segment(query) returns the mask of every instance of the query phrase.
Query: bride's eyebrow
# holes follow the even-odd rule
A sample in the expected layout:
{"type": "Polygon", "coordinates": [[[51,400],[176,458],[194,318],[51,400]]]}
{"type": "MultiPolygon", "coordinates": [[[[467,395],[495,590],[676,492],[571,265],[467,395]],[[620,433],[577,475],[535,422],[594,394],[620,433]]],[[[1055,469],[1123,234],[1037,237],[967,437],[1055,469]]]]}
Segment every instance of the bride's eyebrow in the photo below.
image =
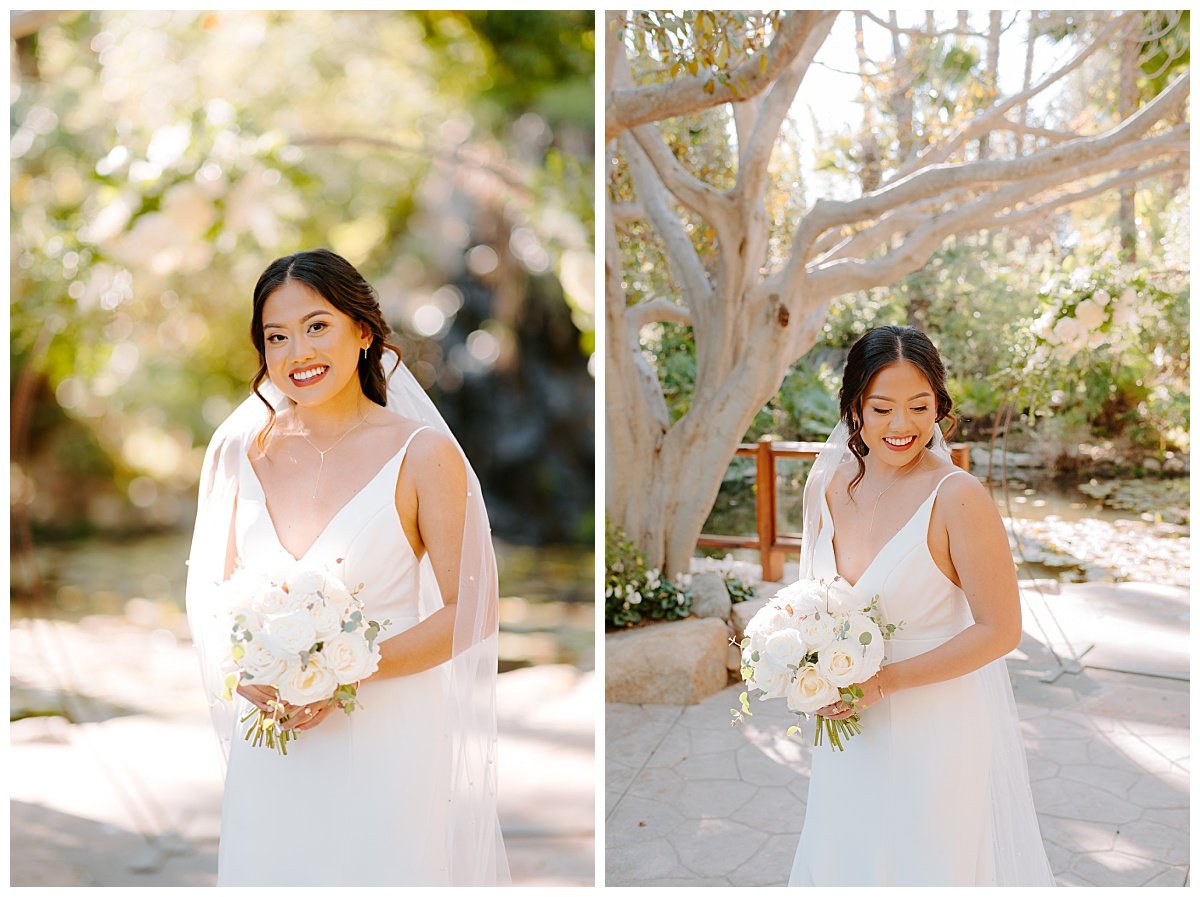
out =
{"type": "MultiPolygon", "coordinates": [[[[321,314],[329,313],[324,309],[311,312],[303,317],[299,323],[303,323],[311,318],[321,314]]],[[[278,328],[282,329],[283,325],[275,323],[263,323],[263,329],[272,328],[278,328]]]]}
{"type": "MultiPolygon", "coordinates": [[[[873,400],[871,399],[895,403],[894,399],[881,395],[874,394],[866,396],[868,400],[873,400]]],[[[933,396],[931,392],[926,391],[914,395],[909,398],[908,401],[923,397],[928,397],[933,396]]]]}

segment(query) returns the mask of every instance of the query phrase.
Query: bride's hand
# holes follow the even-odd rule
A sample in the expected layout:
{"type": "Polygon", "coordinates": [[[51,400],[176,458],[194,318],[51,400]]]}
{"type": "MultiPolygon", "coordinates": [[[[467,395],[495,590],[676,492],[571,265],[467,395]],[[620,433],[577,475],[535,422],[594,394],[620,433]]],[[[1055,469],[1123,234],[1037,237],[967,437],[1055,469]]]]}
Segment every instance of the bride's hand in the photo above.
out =
{"type": "Polygon", "coordinates": [[[297,708],[281,700],[276,689],[270,686],[259,686],[248,684],[239,684],[236,691],[253,705],[265,713],[271,714],[276,708],[275,704],[282,706],[281,716],[297,708]]]}
{"type": "Polygon", "coordinates": [[[325,720],[330,713],[338,707],[337,702],[331,699],[326,701],[320,701],[297,707],[290,707],[288,715],[282,720],[282,728],[287,729],[295,729],[303,731],[313,728],[325,720]]]}
{"type": "Polygon", "coordinates": [[[879,702],[884,695],[878,674],[857,685],[863,691],[863,695],[852,708],[845,701],[841,700],[825,706],[816,711],[818,715],[828,719],[841,720],[847,719],[856,713],[865,709],[879,702]]]}

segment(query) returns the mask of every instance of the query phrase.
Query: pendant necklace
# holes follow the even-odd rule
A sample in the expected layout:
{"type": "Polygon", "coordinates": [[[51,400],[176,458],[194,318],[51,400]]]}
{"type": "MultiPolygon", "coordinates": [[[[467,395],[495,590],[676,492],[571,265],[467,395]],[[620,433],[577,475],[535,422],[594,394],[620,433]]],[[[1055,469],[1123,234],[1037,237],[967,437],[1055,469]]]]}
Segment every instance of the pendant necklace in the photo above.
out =
{"type": "Polygon", "coordinates": [[[312,495],[312,499],[316,499],[320,481],[323,470],[323,464],[325,455],[338,445],[347,435],[359,426],[365,421],[365,414],[359,421],[349,428],[330,446],[326,450],[322,451],[315,446],[315,445],[304,432],[300,432],[301,437],[320,455],[320,462],[318,472],[318,476],[314,485],[314,491],[312,495]]]}

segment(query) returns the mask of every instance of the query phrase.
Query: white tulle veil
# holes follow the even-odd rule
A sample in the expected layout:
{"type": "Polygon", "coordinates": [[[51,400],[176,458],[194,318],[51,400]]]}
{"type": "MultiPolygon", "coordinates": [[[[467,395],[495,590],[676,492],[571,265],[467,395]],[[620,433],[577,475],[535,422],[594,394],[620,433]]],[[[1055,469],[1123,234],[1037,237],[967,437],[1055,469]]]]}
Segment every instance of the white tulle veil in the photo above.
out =
{"type": "MultiPolygon", "coordinates": [[[[447,842],[451,885],[482,885],[508,882],[508,868],[496,810],[497,765],[495,696],[497,671],[498,577],[489,523],[478,480],[464,454],[468,488],[451,659],[447,661],[452,748],[449,819],[447,842]]],[[[267,407],[253,393],[218,427],[207,448],[200,481],[198,505],[187,579],[186,600],[188,619],[200,659],[203,679],[216,730],[226,760],[237,723],[234,702],[220,699],[224,689],[222,664],[229,647],[229,632],[213,595],[224,576],[229,535],[236,502],[240,461],[268,418],[267,407]]],[[[388,375],[387,410],[434,429],[450,439],[461,454],[461,446],[417,381],[389,348],[382,353],[383,371],[388,375]]],[[[420,612],[422,619],[444,605],[444,600],[427,554],[420,562],[420,612]]],[[[259,389],[278,412],[291,401],[267,381],[259,389]]]]}
{"type": "MultiPolygon", "coordinates": [[[[999,658],[968,674],[979,677],[986,705],[992,710],[992,773],[987,801],[994,881],[988,883],[1000,886],[1021,886],[1040,885],[1053,881],[1041,837],[1029,781],[1027,761],[1021,738],[1019,717],[1005,659],[999,658]]],[[[814,556],[820,524],[821,497],[839,466],[854,459],[848,443],[850,430],[844,420],[840,420],[814,462],[804,487],[800,578],[812,578],[814,556]]],[[[935,456],[951,462],[952,456],[939,425],[928,447],[935,456]]],[[[869,723],[869,708],[865,716],[869,723]]]]}

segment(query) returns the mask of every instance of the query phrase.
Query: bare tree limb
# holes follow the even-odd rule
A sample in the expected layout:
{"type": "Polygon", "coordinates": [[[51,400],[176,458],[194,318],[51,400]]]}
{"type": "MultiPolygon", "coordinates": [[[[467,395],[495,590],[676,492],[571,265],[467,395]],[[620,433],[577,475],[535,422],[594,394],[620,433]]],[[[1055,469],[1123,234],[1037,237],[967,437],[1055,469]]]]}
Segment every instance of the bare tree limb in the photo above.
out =
{"type": "Polygon", "coordinates": [[[604,70],[605,78],[605,93],[606,97],[613,89],[618,55],[623,52],[623,43],[620,35],[622,24],[622,19],[625,14],[623,10],[611,10],[605,12],[605,66],[604,70]]]}
{"type": "MultiPolygon", "coordinates": [[[[892,32],[897,34],[901,34],[932,39],[945,36],[962,36],[982,38],[986,39],[988,34],[957,28],[946,29],[938,31],[931,31],[919,28],[904,28],[895,25],[866,10],[856,11],[892,32]]],[[[1006,32],[1016,23],[1016,14],[1013,19],[1001,29],[1001,33],[1006,32]]]]}
{"type": "Polygon", "coordinates": [[[1100,31],[1092,42],[1067,63],[1031,88],[997,103],[984,112],[965,123],[943,142],[929,146],[886,180],[886,184],[895,183],[915,171],[945,160],[972,139],[989,129],[1013,107],[1025,103],[1080,66],[1083,62],[1120,31],[1133,25],[1141,13],[1130,12],[1114,18],[1100,31]]]}
{"type": "MultiPolygon", "coordinates": [[[[974,191],[970,189],[960,189],[936,196],[927,201],[910,205],[887,213],[877,223],[850,237],[815,261],[812,268],[843,258],[863,258],[889,242],[897,235],[908,232],[928,217],[931,209],[943,207],[964,207],[974,191]]],[[[1186,140],[1181,133],[1172,132],[1160,137],[1127,145],[1108,157],[1098,160],[1083,161],[1079,165],[1067,167],[1050,177],[1049,187],[1064,185],[1104,172],[1123,164],[1137,164],[1149,158],[1166,154],[1187,154],[1186,140]]],[[[1032,190],[1025,195],[1032,198],[1040,191],[1032,190]]]]}
{"type": "Polygon", "coordinates": [[[626,324],[635,335],[643,327],[651,323],[662,322],[682,324],[691,326],[693,322],[692,313],[686,306],[679,305],[668,300],[659,298],[639,303],[629,307],[625,312],[626,324]]]}
{"type": "Polygon", "coordinates": [[[724,195],[686,170],[667,146],[660,131],[652,125],[642,125],[629,131],[658,173],[664,185],[680,202],[692,209],[718,227],[727,223],[730,202],[724,195]]]}
{"type": "Polygon", "coordinates": [[[667,202],[665,189],[653,182],[655,169],[636,138],[630,133],[621,134],[620,141],[637,193],[649,216],[662,237],[668,259],[680,283],[695,305],[710,304],[713,290],[695,247],[679,219],[667,202]]]}
{"type": "Polygon", "coordinates": [[[625,203],[613,203],[609,206],[610,214],[616,224],[627,224],[646,218],[646,211],[644,205],[639,202],[629,202],[625,203]]]}
{"type": "MultiPolygon", "coordinates": [[[[797,229],[796,239],[803,240],[797,245],[804,246],[828,228],[859,220],[879,217],[886,211],[954,188],[1034,178],[1051,171],[1060,171],[1084,161],[1100,158],[1125,144],[1138,139],[1156,123],[1184,107],[1188,96],[1190,74],[1185,73],[1158,96],[1134,115],[1105,133],[1071,141],[1016,159],[982,161],[964,164],[934,166],[857,199],[848,201],[832,201],[818,200],[797,229]]],[[[794,253],[788,265],[799,266],[800,253],[794,253]]]]}
{"type": "Polygon", "coordinates": [[[815,19],[804,42],[793,60],[770,89],[750,136],[749,142],[742,154],[736,183],[731,193],[739,192],[757,204],[761,202],[770,158],[784,118],[791,107],[798,89],[814,57],[830,33],[837,16],[837,11],[824,13],[815,19]]]}
{"type": "Polygon", "coordinates": [[[637,87],[615,87],[608,95],[605,106],[605,139],[606,143],[630,128],[698,111],[728,102],[738,102],[763,91],[773,82],[801,49],[814,23],[825,14],[811,11],[794,11],[783,15],[772,43],[762,51],[766,58],[766,64],[760,63],[757,57],[730,71],[729,83],[746,85],[736,91],[718,82],[710,94],[704,90],[712,76],[700,75],[637,87]]]}
{"type": "Polygon", "coordinates": [[[894,281],[920,268],[946,237],[953,233],[984,228],[993,213],[1011,208],[1031,196],[1055,186],[1129,164],[1140,154],[1143,158],[1163,151],[1186,152],[1188,126],[1182,126],[1168,135],[1121,148],[1105,158],[1083,160],[1064,171],[1052,171],[993,192],[958,207],[933,213],[909,234],[900,245],[883,256],[865,261],[841,259],[807,272],[807,283],[815,298],[821,299],[894,281]]]}
{"type": "Polygon", "coordinates": [[[1090,188],[1062,194],[1032,206],[1008,214],[995,217],[981,229],[993,230],[1010,227],[1040,216],[1047,216],[1055,210],[1065,205],[1072,204],[1108,192],[1130,183],[1138,182],[1176,171],[1187,171],[1189,167],[1186,160],[1173,159],[1161,162],[1151,166],[1122,173],[1090,188]]]}

